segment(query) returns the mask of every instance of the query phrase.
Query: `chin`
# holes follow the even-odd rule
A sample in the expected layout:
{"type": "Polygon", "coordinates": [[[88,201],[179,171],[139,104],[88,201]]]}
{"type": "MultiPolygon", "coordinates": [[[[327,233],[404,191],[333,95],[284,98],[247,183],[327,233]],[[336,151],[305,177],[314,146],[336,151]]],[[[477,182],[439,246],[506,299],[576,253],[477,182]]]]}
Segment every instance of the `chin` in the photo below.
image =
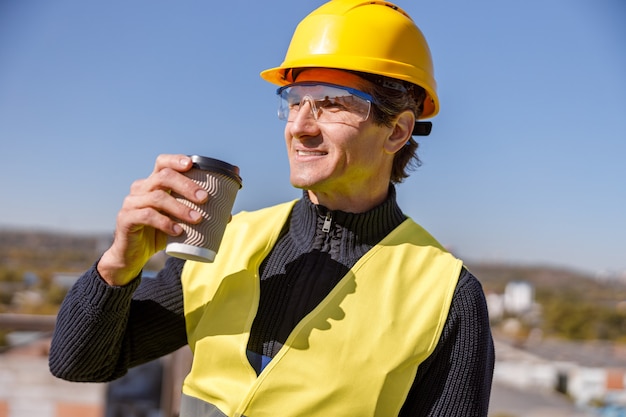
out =
{"type": "Polygon", "coordinates": [[[313,187],[320,182],[320,179],[312,176],[300,173],[299,175],[292,174],[290,178],[291,183],[295,188],[306,189],[313,187]]]}
{"type": "Polygon", "coordinates": [[[292,186],[297,189],[308,190],[310,189],[312,184],[307,183],[302,181],[294,180],[292,180],[291,183],[292,186]]]}

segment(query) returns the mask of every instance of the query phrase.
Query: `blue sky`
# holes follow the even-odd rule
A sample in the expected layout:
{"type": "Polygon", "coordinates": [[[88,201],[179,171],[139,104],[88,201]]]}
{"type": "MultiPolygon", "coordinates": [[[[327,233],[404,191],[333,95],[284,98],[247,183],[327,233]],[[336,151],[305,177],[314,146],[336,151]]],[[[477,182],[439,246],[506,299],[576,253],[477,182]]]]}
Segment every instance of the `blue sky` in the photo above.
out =
{"type": "MultiPolygon", "coordinates": [[[[112,0],[101,2],[32,0],[0,3],[0,176],[3,188],[0,206],[0,227],[91,232],[112,232],[117,212],[133,180],[148,176],[159,153],[199,153],[240,165],[244,184],[234,210],[251,210],[300,196],[289,184],[282,122],[276,119],[275,88],[258,77],[261,70],[280,64],[296,22],[324,2],[320,0],[256,2],[245,0],[214,1],[112,0]]],[[[431,44],[441,105],[431,136],[420,141],[422,165],[398,190],[402,209],[465,260],[562,266],[589,272],[626,271],[626,31],[626,4],[621,0],[530,0],[519,2],[453,0],[434,2],[404,0],[398,2],[414,19],[431,44]]]]}

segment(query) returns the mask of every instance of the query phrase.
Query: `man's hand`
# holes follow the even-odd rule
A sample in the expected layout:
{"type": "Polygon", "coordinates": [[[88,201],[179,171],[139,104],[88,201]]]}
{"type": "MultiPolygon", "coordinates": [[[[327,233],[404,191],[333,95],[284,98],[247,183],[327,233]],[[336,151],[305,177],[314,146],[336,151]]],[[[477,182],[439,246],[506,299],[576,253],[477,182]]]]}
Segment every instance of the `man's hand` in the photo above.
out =
{"type": "Polygon", "coordinates": [[[182,174],[192,168],[192,159],[184,155],[160,155],[156,161],[154,170],[148,178],[135,181],[130,188],[130,193],[124,200],[123,205],[117,216],[115,235],[112,246],[104,253],[97,266],[98,272],[109,285],[124,286],[137,276],[148,260],[156,253],[165,248],[168,235],[176,236],[182,233],[182,229],[175,219],[194,224],[201,220],[201,214],[179,202],[171,195],[172,191],[197,204],[205,203],[209,194],[193,181],[182,174]]]}

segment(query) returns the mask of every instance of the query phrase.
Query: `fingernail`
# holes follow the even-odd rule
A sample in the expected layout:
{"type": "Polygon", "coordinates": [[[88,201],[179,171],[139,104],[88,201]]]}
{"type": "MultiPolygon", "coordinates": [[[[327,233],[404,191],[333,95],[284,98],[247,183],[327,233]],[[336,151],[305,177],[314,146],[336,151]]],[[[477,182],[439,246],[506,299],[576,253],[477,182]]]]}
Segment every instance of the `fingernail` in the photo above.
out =
{"type": "Polygon", "coordinates": [[[199,201],[203,201],[208,198],[208,192],[202,189],[196,191],[195,196],[199,201]]]}
{"type": "Polygon", "coordinates": [[[189,215],[192,220],[193,221],[197,221],[201,218],[201,214],[198,212],[194,210],[191,210],[189,213],[189,215]]]}
{"type": "Polygon", "coordinates": [[[176,235],[177,235],[181,234],[183,230],[181,226],[179,224],[175,224],[173,227],[173,230],[176,235]]]}

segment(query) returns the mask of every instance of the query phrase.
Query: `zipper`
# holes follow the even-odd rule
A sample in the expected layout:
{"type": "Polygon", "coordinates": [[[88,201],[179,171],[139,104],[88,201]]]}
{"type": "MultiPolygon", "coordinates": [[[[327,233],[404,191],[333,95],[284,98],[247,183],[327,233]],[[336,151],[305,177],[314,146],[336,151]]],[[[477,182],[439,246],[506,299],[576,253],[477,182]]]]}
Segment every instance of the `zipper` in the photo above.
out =
{"type": "Polygon", "coordinates": [[[329,233],[331,227],[332,219],[332,215],[330,211],[329,210],[326,214],[323,225],[322,230],[323,232],[328,233],[329,233]]]}

